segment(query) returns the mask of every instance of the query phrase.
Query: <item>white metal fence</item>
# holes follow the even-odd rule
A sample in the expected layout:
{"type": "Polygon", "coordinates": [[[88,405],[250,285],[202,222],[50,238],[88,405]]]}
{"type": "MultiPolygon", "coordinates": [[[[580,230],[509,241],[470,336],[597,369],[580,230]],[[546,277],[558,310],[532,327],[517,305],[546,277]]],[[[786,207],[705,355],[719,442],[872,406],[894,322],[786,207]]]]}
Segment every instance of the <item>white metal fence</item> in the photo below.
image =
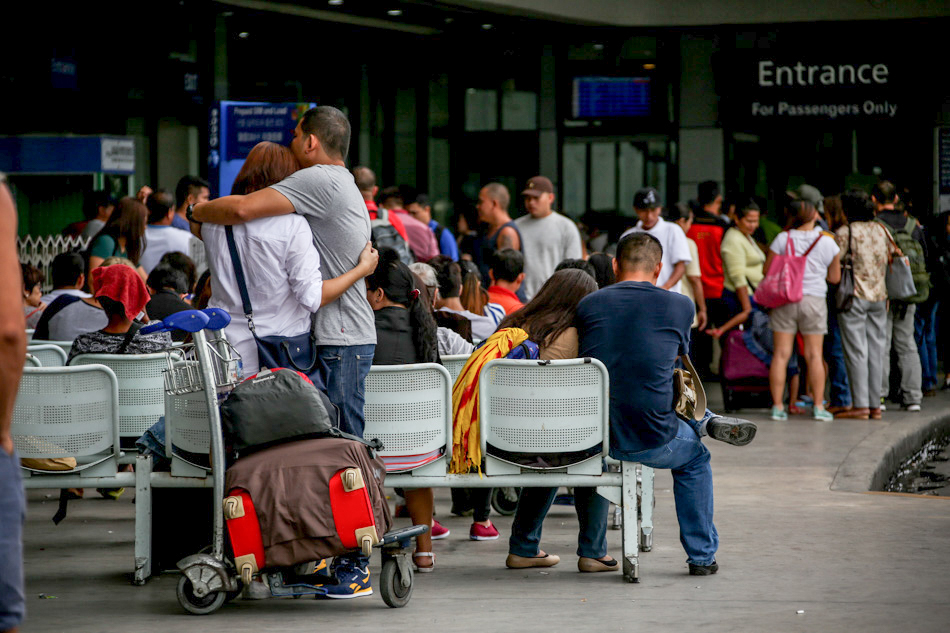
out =
{"type": "MultiPolygon", "coordinates": [[[[51,271],[50,267],[54,258],[61,253],[73,251],[78,252],[84,251],[88,248],[91,238],[74,237],[67,237],[60,235],[37,236],[27,235],[17,239],[18,258],[20,262],[32,265],[40,269],[45,274],[45,281],[42,287],[44,292],[52,289],[51,271]]],[[[207,269],[207,259],[203,242],[193,238],[188,256],[194,261],[199,275],[207,269]]]]}
{"type": "Polygon", "coordinates": [[[52,288],[51,272],[50,267],[53,259],[61,253],[72,251],[80,252],[85,250],[88,246],[90,238],[76,237],[67,237],[60,235],[37,236],[27,235],[17,239],[18,254],[20,262],[32,265],[41,270],[46,275],[42,290],[47,291],[52,288]]]}

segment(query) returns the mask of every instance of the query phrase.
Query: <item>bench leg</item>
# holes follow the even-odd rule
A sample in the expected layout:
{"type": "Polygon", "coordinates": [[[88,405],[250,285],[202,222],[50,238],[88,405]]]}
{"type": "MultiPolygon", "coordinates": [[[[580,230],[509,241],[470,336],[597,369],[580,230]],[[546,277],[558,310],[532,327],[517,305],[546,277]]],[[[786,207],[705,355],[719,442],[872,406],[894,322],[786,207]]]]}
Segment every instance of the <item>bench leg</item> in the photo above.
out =
{"type": "Polygon", "coordinates": [[[652,550],[653,525],[653,512],[655,500],[654,493],[654,468],[641,465],[640,484],[640,545],[641,551],[648,552],[652,550]]]}
{"type": "Polygon", "coordinates": [[[628,582],[639,582],[638,533],[637,508],[637,464],[632,462],[622,462],[621,468],[622,478],[621,505],[622,523],[621,527],[623,556],[622,560],[624,580],[628,582]]]}
{"type": "Polygon", "coordinates": [[[152,536],[151,532],[152,520],[151,481],[152,464],[151,457],[139,455],[136,460],[135,472],[136,476],[135,521],[134,567],[133,584],[142,586],[151,575],[151,562],[152,536]]]}

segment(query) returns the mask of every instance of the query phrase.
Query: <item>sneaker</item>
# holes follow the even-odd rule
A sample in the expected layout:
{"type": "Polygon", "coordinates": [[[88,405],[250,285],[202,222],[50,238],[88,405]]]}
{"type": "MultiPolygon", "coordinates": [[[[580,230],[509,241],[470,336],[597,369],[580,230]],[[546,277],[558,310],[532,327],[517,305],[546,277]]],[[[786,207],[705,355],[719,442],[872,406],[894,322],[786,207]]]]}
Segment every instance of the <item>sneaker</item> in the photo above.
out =
{"type": "Polygon", "coordinates": [[[880,410],[882,411],[886,411],[887,409],[885,402],[885,398],[883,396],[881,399],[881,403],[880,410]]]}
{"type": "Polygon", "coordinates": [[[450,534],[450,530],[441,525],[438,521],[433,520],[432,525],[430,529],[431,540],[438,540],[447,538],[450,534]]]}
{"type": "Polygon", "coordinates": [[[694,576],[704,576],[716,574],[719,568],[719,566],[715,560],[709,565],[696,565],[689,562],[689,575],[694,576]]]}
{"type": "Polygon", "coordinates": [[[706,431],[708,435],[714,439],[728,443],[737,446],[744,446],[750,443],[755,436],[758,427],[752,422],[742,419],[732,417],[714,416],[707,421],[706,426],[706,431]]]}
{"type": "Polygon", "coordinates": [[[834,420],[834,415],[823,408],[815,407],[813,410],[813,419],[817,421],[824,422],[830,422],[834,420]]]}
{"type": "MultiPolygon", "coordinates": [[[[106,498],[114,500],[118,500],[125,492],[125,488],[96,488],[97,492],[104,498],[106,498]]],[[[918,408],[919,411],[919,405],[918,408]]]]}
{"type": "Polygon", "coordinates": [[[919,404],[910,404],[902,407],[905,411],[910,412],[920,412],[921,410],[921,405],[919,404]]]}
{"type": "Polygon", "coordinates": [[[935,387],[934,388],[930,388],[926,389],[923,390],[923,396],[926,397],[934,397],[937,395],[937,391],[935,387]]]}
{"type": "Polygon", "coordinates": [[[371,584],[368,562],[363,562],[348,556],[346,557],[337,557],[333,564],[333,573],[337,580],[336,584],[325,586],[327,599],[348,599],[372,595],[373,591],[371,584]]]}
{"type": "Polygon", "coordinates": [[[781,407],[773,406],[770,414],[770,418],[775,421],[788,421],[788,415],[786,411],[781,407]]]}
{"type": "Polygon", "coordinates": [[[493,524],[490,521],[488,526],[484,526],[478,523],[473,523],[470,529],[470,540],[481,541],[495,540],[499,538],[499,533],[493,524]]]}
{"type": "Polygon", "coordinates": [[[243,588],[241,596],[243,600],[263,600],[273,597],[270,588],[261,580],[255,579],[243,588]]]}

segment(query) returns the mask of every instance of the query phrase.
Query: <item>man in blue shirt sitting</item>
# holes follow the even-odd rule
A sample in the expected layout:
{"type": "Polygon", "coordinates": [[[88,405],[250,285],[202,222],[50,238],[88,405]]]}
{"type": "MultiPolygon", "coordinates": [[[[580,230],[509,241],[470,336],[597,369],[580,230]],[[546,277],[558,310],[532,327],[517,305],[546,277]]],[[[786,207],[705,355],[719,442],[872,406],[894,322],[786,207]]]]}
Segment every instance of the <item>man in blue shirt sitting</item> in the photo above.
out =
{"type": "MultiPolygon", "coordinates": [[[[619,241],[614,265],[617,283],[590,295],[580,302],[576,316],[580,356],[597,358],[607,366],[610,378],[610,456],[618,460],[637,462],[655,468],[671,469],[674,481],[674,493],[681,542],[688,555],[689,573],[693,575],[712,575],[719,569],[715,558],[719,536],[713,523],[713,486],[709,452],[700,441],[703,434],[740,446],[748,444],[755,435],[755,424],[743,420],[722,418],[707,411],[701,422],[683,420],[674,412],[673,370],[679,357],[687,353],[693,314],[693,303],[685,296],[654,286],[662,267],[662,247],[654,237],[645,233],[634,233],[619,241]]],[[[588,518],[589,525],[606,527],[607,507],[605,503],[591,506],[591,512],[604,515],[588,518]]]]}
{"type": "Polygon", "coordinates": [[[428,226],[435,236],[441,254],[450,257],[454,261],[459,261],[459,254],[455,236],[445,227],[432,218],[432,210],[427,194],[419,193],[414,200],[407,205],[406,209],[411,216],[428,226]]]}

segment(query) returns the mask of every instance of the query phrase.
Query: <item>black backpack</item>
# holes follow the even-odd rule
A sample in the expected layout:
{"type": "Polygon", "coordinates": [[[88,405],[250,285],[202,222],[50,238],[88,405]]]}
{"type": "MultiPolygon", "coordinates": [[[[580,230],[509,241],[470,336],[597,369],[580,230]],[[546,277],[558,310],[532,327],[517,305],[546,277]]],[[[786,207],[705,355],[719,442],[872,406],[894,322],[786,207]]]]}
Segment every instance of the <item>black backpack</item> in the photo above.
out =
{"type": "Polygon", "coordinates": [[[390,248],[396,251],[401,261],[408,266],[416,261],[415,260],[406,241],[389,221],[388,210],[380,207],[376,212],[378,218],[371,220],[371,233],[373,245],[377,250],[384,248],[390,248]]]}

